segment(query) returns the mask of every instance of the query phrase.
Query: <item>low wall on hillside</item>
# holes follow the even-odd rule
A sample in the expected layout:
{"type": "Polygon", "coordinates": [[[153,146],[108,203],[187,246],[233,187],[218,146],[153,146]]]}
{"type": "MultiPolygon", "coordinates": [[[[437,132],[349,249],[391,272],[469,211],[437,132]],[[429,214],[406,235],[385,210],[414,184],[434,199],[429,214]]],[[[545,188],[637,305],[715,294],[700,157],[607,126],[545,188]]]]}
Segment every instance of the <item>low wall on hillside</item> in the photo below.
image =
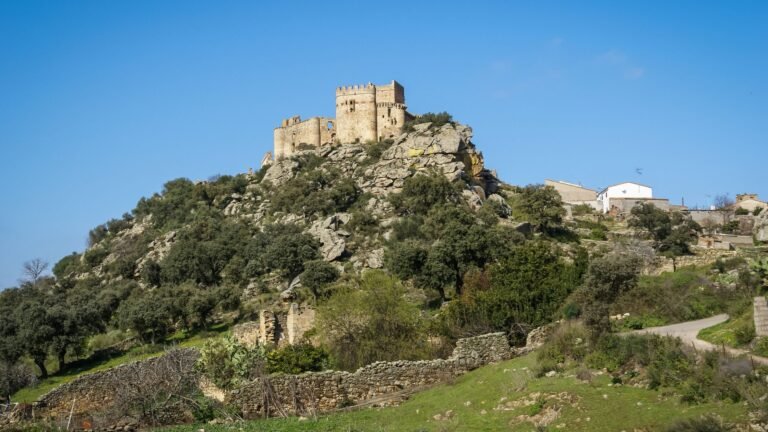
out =
{"type": "MultiPolygon", "coordinates": [[[[125,364],[103,371],[83,375],[54,389],[40,397],[36,403],[36,411],[45,417],[54,418],[65,418],[72,413],[74,419],[90,419],[91,415],[105,411],[113,405],[119,392],[136,381],[156,378],[170,380],[177,379],[178,377],[167,376],[169,371],[177,375],[194,373],[194,369],[199,353],[196,349],[177,349],[172,357],[161,356],[125,364]],[[174,364],[169,367],[167,360],[172,359],[174,364]]],[[[80,422],[76,421],[72,423],[76,429],[80,422]]]]}
{"type": "MultiPolygon", "coordinates": [[[[442,382],[489,363],[508,359],[529,351],[535,347],[534,342],[523,348],[511,348],[504,333],[492,333],[458,340],[450,358],[437,360],[377,362],[363,367],[354,372],[328,371],[289,375],[278,374],[255,380],[236,390],[222,393],[226,404],[241,411],[247,419],[262,416],[293,414],[298,415],[331,411],[341,407],[366,403],[387,404],[376,400],[407,390],[412,390],[442,382]]],[[[34,406],[38,416],[67,421],[68,415],[73,414],[72,428],[83,429],[85,424],[98,424],[99,428],[116,427],[123,420],[115,418],[109,413],[120,392],[139,382],[146,384],[148,378],[162,386],[164,381],[172,381],[182,375],[193,374],[198,381],[194,366],[199,354],[195,349],[175,350],[169,366],[168,356],[158,357],[126,364],[101,372],[84,375],[43,395],[34,406]]]]}
{"type": "Polygon", "coordinates": [[[446,359],[411,361],[377,362],[363,367],[354,372],[334,371],[316,372],[297,375],[276,375],[258,379],[228,394],[225,403],[240,410],[246,418],[290,414],[294,415],[311,414],[330,411],[346,406],[362,404],[380,397],[445,381],[486,364],[511,358],[527,350],[511,348],[504,333],[493,333],[459,340],[451,356],[446,359]]]}

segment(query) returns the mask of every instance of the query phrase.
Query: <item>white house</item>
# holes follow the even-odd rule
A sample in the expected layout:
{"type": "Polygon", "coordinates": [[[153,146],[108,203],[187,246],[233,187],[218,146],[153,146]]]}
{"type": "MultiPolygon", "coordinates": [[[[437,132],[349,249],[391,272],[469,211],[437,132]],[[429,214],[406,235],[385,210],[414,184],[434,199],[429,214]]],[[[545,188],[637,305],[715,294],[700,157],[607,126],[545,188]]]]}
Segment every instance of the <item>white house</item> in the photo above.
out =
{"type": "Polygon", "coordinates": [[[603,213],[608,213],[611,209],[611,199],[621,200],[628,199],[648,199],[653,198],[652,188],[646,185],[632,182],[624,182],[607,187],[597,194],[598,205],[601,206],[603,213]]]}

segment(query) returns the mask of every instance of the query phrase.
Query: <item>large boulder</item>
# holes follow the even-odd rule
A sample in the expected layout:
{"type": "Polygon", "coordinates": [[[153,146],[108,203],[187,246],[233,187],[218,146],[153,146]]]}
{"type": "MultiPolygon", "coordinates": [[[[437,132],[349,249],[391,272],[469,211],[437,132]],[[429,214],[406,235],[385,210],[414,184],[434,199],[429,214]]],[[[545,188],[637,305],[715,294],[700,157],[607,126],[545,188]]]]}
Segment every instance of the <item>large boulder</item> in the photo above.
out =
{"type": "Polygon", "coordinates": [[[286,182],[294,177],[300,166],[298,161],[290,158],[283,159],[280,159],[273,163],[267,170],[262,181],[267,181],[276,186],[278,186],[286,182]]]}
{"type": "Polygon", "coordinates": [[[320,251],[323,259],[328,262],[333,261],[341,257],[344,253],[346,249],[346,242],[345,237],[349,236],[349,233],[341,228],[344,224],[348,223],[351,217],[348,213],[339,213],[317,221],[309,228],[308,233],[316,238],[320,241],[321,245],[320,251]]]}
{"type": "Polygon", "coordinates": [[[758,242],[768,242],[768,210],[763,210],[760,214],[755,220],[753,229],[753,233],[755,238],[758,242]]]}
{"type": "Polygon", "coordinates": [[[381,195],[400,191],[405,179],[419,172],[435,171],[443,174],[450,180],[464,178],[481,187],[486,195],[495,191],[499,180],[484,168],[482,155],[471,142],[472,128],[457,124],[447,124],[434,128],[429,122],[415,126],[412,132],[402,134],[395,140],[394,144],[383,153],[380,160],[365,171],[364,180],[359,185],[366,191],[381,195]]]}

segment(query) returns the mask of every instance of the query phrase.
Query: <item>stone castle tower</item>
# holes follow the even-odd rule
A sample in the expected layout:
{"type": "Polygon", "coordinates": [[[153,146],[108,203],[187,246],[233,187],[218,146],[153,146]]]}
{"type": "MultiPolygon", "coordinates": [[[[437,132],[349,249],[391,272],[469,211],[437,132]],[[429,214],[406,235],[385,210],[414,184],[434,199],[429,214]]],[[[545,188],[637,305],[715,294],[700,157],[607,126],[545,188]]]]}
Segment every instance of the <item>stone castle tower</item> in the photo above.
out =
{"type": "Polygon", "coordinates": [[[298,151],[333,143],[346,143],[378,141],[399,135],[406,121],[413,117],[407,112],[405,104],[404,87],[393,80],[390,84],[382,85],[371,84],[340,87],[336,89],[336,118],[315,117],[302,121],[298,115],[282,121],[281,126],[274,129],[274,157],[278,159],[289,156],[298,151]]]}

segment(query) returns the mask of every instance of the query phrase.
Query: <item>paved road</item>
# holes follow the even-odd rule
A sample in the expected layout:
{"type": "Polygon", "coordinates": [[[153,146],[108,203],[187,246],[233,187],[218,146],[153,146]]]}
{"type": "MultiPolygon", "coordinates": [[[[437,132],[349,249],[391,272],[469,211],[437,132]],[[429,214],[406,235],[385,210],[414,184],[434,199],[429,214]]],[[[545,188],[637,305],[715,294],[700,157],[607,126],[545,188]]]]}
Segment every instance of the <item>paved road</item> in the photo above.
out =
{"type": "MultiPolygon", "coordinates": [[[[699,331],[726,321],[730,317],[726,314],[721,314],[709,318],[660,327],[653,327],[635,331],[635,333],[644,334],[656,334],[666,336],[679,337],[684,343],[692,345],[697,349],[704,350],[722,350],[724,347],[715,345],[697,338],[699,331]]],[[[748,351],[733,348],[725,347],[726,350],[733,355],[749,355],[748,351]]],[[[752,359],[756,362],[768,365],[768,358],[751,355],[752,359]]]]}

